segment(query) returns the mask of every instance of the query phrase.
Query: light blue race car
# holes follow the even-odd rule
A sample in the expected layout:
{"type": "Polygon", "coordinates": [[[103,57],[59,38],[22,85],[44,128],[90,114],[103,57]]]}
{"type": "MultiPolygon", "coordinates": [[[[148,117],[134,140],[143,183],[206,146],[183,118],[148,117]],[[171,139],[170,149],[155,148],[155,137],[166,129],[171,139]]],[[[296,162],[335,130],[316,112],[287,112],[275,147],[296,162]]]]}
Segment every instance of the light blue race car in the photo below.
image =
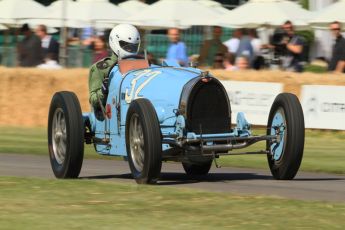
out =
{"type": "Polygon", "coordinates": [[[162,161],[174,161],[181,162],[186,173],[195,177],[208,174],[213,161],[224,155],[253,154],[266,154],[271,172],[275,179],[293,179],[299,169],[303,154],[304,144],[304,120],[302,108],[297,97],[293,94],[283,93],[277,96],[270,110],[267,126],[267,134],[262,136],[252,135],[250,125],[246,120],[243,113],[238,113],[235,126],[231,127],[231,108],[227,93],[220,81],[213,77],[206,71],[190,67],[181,67],[176,63],[163,62],[162,66],[150,65],[147,60],[136,55],[120,60],[109,73],[109,93],[105,104],[99,101],[99,108],[87,113],[82,113],[78,99],[73,92],[56,92],[52,99],[49,112],[48,127],[48,142],[51,165],[56,178],[78,178],[82,166],[84,151],[84,143],[94,145],[96,152],[102,155],[122,156],[127,160],[134,179],[141,184],[156,183],[160,176],[162,161]],[[236,149],[243,149],[260,141],[266,141],[266,148],[253,152],[231,152],[236,149]]]}

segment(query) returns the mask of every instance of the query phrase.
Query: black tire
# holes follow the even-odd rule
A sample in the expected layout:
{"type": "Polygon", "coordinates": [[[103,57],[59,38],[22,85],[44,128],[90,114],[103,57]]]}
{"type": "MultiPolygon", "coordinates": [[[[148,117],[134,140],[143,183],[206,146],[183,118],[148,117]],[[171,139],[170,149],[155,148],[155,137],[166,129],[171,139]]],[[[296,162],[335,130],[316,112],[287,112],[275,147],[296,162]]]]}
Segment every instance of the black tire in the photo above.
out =
{"type": "Polygon", "coordinates": [[[196,176],[198,176],[207,175],[212,165],[213,160],[211,160],[206,162],[200,163],[192,163],[182,162],[183,167],[187,175],[196,176]]]}
{"type": "Polygon", "coordinates": [[[133,177],[138,184],[152,184],[156,183],[160,176],[162,161],[162,156],[161,158],[162,150],[161,135],[159,122],[154,108],[150,101],[144,98],[140,98],[131,102],[127,113],[126,122],[126,144],[128,160],[133,177]]]}
{"type": "Polygon", "coordinates": [[[71,92],[57,92],[53,97],[50,105],[48,121],[48,144],[50,160],[53,172],[57,178],[76,178],[78,177],[82,167],[84,151],[84,128],[81,108],[77,96],[71,92]]]}
{"type": "Polygon", "coordinates": [[[272,143],[268,140],[266,146],[269,152],[267,155],[269,166],[272,174],[275,179],[282,180],[290,180],[294,178],[298,171],[303,157],[305,133],[303,110],[299,101],[295,95],[288,93],[282,93],[277,96],[271,108],[268,121],[267,135],[274,134],[272,127],[272,125],[279,124],[281,120],[285,121],[285,129],[281,138],[282,142],[279,144],[272,143]]]}

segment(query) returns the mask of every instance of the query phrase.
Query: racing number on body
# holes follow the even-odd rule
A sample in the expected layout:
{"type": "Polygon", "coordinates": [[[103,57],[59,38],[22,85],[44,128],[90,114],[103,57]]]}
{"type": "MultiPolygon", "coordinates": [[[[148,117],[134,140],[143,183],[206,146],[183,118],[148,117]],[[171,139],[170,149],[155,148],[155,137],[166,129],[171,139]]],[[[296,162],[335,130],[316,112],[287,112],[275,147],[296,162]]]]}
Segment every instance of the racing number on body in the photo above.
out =
{"type": "Polygon", "coordinates": [[[140,71],[134,74],[135,77],[132,79],[131,84],[131,85],[130,93],[128,87],[125,92],[125,99],[126,103],[130,104],[132,100],[140,97],[138,95],[141,91],[147,84],[161,73],[160,71],[154,71],[149,69],[145,69],[147,70],[140,71]],[[136,90],[135,89],[136,86],[138,81],[145,76],[147,79],[141,83],[140,84],[136,90]]]}

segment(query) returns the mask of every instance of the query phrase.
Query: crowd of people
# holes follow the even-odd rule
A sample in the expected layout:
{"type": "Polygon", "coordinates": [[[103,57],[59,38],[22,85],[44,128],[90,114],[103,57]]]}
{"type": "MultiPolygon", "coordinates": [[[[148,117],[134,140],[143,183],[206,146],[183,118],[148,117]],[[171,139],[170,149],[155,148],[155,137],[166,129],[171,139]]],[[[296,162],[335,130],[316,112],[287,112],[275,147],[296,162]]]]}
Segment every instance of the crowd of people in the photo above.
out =
{"type": "MultiPolygon", "coordinates": [[[[216,69],[224,69],[229,71],[233,71],[251,69],[259,70],[265,68],[269,68],[273,66],[277,66],[281,69],[296,72],[303,72],[306,61],[304,56],[305,42],[304,38],[296,34],[294,27],[291,21],[287,21],[279,28],[277,28],[270,40],[270,44],[264,44],[258,37],[256,29],[236,29],[230,39],[224,42],[221,41],[222,27],[214,27],[212,39],[204,41],[200,49],[198,59],[188,61],[193,62],[197,62],[199,67],[210,67],[216,69]],[[268,53],[271,55],[266,55],[268,53]]],[[[333,54],[328,66],[328,70],[340,73],[345,72],[345,40],[341,34],[341,24],[338,22],[332,22],[330,27],[335,39],[335,43],[333,47],[333,54]]],[[[168,35],[170,42],[167,54],[167,59],[174,59],[179,63],[186,66],[187,49],[185,44],[180,39],[180,31],[176,28],[168,30],[168,35]]]]}
{"type": "MultiPolygon", "coordinates": [[[[35,67],[45,69],[61,69],[62,67],[59,63],[59,50],[60,46],[57,40],[52,36],[47,33],[47,27],[44,25],[38,25],[34,31],[30,28],[28,24],[24,24],[20,30],[20,34],[24,37],[17,45],[17,51],[18,65],[22,67],[35,67]]],[[[110,55],[105,36],[91,36],[83,40],[83,45],[93,51],[92,64],[110,55]]]]}
{"type": "MultiPolygon", "coordinates": [[[[222,28],[217,26],[213,27],[212,38],[203,42],[200,48],[199,54],[188,57],[188,47],[181,39],[181,31],[176,28],[171,28],[167,30],[167,36],[169,40],[169,45],[167,50],[165,59],[176,62],[182,66],[187,66],[191,63],[196,66],[235,71],[250,69],[258,70],[275,66],[284,70],[298,72],[303,72],[306,61],[304,57],[305,42],[303,38],[295,33],[294,27],[291,21],[286,21],[281,27],[276,29],[268,44],[264,44],[258,37],[256,29],[247,29],[243,28],[234,30],[231,38],[225,42],[221,42],[222,28]]],[[[40,68],[58,69],[62,67],[58,63],[59,57],[59,43],[50,35],[48,35],[46,26],[42,25],[37,26],[34,32],[30,29],[28,25],[24,24],[20,31],[23,36],[23,40],[17,45],[18,59],[18,65],[25,67],[32,67],[36,66],[40,68]]],[[[335,42],[333,48],[333,54],[328,64],[328,70],[335,72],[345,72],[345,40],[341,34],[341,24],[337,22],[330,23],[330,30],[334,36],[335,42]]],[[[103,35],[91,35],[83,40],[82,44],[93,51],[92,64],[110,55],[106,37],[103,35]]],[[[148,57],[153,60],[153,54],[148,52],[148,57]]]]}
{"type": "Polygon", "coordinates": [[[17,52],[18,62],[19,66],[26,67],[34,67],[50,69],[58,69],[63,68],[58,64],[59,50],[59,43],[52,36],[47,33],[47,27],[44,25],[38,25],[34,33],[27,23],[21,27],[20,32],[23,36],[23,38],[17,45],[17,52]]]}

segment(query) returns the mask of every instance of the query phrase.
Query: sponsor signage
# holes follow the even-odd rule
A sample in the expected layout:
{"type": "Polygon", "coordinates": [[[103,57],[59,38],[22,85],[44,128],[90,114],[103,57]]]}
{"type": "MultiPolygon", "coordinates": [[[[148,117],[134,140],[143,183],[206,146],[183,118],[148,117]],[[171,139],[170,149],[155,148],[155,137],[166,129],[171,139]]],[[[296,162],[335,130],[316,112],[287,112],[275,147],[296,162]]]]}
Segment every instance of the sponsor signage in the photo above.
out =
{"type": "Polygon", "coordinates": [[[249,123],[256,125],[267,125],[267,123],[269,112],[275,98],[278,94],[282,92],[283,88],[283,84],[277,83],[271,83],[239,81],[221,81],[225,88],[228,94],[230,100],[232,111],[232,123],[236,123],[236,117],[238,112],[244,112],[247,119],[249,123]]]}
{"type": "Polygon", "coordinates": [[[330,129],[341,130],[345,130],[345,86],[338,86],[306,85],[302,87],[301,101],[304,113],[305,120],[305,124],[306,128],[330,129]]]}

